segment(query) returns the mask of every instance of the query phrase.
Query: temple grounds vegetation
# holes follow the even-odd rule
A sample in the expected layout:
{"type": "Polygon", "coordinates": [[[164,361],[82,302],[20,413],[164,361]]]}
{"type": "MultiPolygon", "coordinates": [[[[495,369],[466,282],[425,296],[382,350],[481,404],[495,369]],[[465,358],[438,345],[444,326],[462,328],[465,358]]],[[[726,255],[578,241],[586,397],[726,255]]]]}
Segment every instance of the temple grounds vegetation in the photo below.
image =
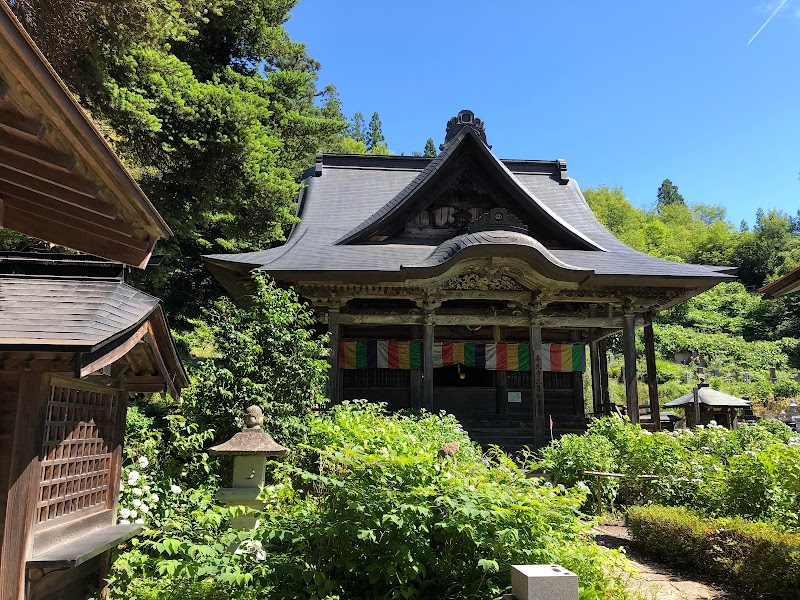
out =
{"type": "MultiPolygon", "coordinates": [[[[390,597],[494,597],[507,588],[511,562],[559,562],[581,575],[581,599],[627,597],[613,576],[620,559],[584,539],[587,520],[579,509],[594,510],[593,485],[581,474],[587,469],[663,475],[656,483],[625,479],[604,485],[608,502],[669,504],[672,508],[642,508],[628,513],[635,534],[652,545],[714,568],[744,585],[759,573],[777,589],[798,590],[796,538],[786,531],[800,531],[800,447],[785,427],[769,422],[730,432],[714,428],[676,435],[646,433],[615,418],[595,422],[586,436],[566,436],[547,449],[540,464],[557,479],[554,485],[527,478],[527,471],[496,452],[484,457],[450,417],[386,415],[380,407],[351,403],[322,416],[312,413],[323,394],[325,340],[311,334],[312,316],[293,294],[258,279],[251,309],[234,308],[202,266],[201,254],[263,249],[284,239],[293,222],[300,172],[312,164],[315,151],[388,153],[377,113],[367,123],[359,113],[348,124],[333,86],[318,86],[318,64],[282,27],[297,0],[116,0],[8,0],[31,35],[105,133],[176,234],[160,251],[168,257],[159,269],[148,269],[137,284],[163,298],[193,377],[182,404],[137,400],[129,412],[121,519],[144,522],[148,531],[117,556],[111,579],[112,597],[133,599],[326,598],[390,597]],[[268,430],[293,450],[285,462],[272,468],[261,525],[252,535],[229,530],[229,512],[213,500],[230,471],[229,462],[209,458],[204,449],[229,437],[243,408],[255,402],[265,409],[268,430]],[[244,553],[228,552],[244,536],[244,553]],[[740,518],[764,521],[770,525],[746,525],[740,518]],[[457,451],[441,453],[443,446],[454,441],[457,451]],[[761,550],[746,555],[747,543],[761,550]]],[[[648,210],[635,207],[618,188],[588,188],[584,193],[595,214],[612,233],[637,250],[672,260],[738,266],[741,282],[720,286],[658,316],[655,327],[661,400],[670,400],[690,390],[686,377],[705,359],[713,387],[756,400],[758,411],[776,411],[800,394],[800,385],[790,377],[800,368],[800,298],[763,302],[753,290],[800,263],[800,217],[759,209],[754,226],[729,224],[722,207],[688,203],[667,179],[648,210]],[[687,365],[675,364],[676,353],[697,357],[687,365]]],[[[22,249],[36,243],[2,231],[0,247],[22,249]]],[[[611,387],[614,401],[625,397],[621,386],[611,387]]],[[[436,153],[433,139],[424,145],[426,157],[436,153]]]]}
{"type": "Polygon", "coordinates": [[[626,521],[633,537],[647,551],[668,564],[694,570],[714,577],[715,581],[727,583],[738,591],[752,594],[756,597],[767,597],[791,600],[800,599],[800,535],[786,532],[765,523],[752,523],[739,518],[714,518],[704,517],[684,507],[636,506],[627,510],[626,521]]]}

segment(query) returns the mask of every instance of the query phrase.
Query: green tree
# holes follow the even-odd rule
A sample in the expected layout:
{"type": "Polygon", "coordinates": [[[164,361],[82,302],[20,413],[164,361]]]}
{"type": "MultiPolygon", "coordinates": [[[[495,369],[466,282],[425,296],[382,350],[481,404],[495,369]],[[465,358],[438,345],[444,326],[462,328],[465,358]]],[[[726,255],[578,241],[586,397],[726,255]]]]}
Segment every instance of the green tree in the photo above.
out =
{"type": "Polygon", "coordinates": [[[299,187],[297,176],[313,159],[314,152],[339,145],[346,125],[333,88],[317,89],[318,63],[306,55],[305,46],[290,39],[283,25],[296,0],[188,0],[91,2],[82,0],[15,0],[13,8],[80,101],[108,133],[119,152],[176,235],[159,249],[170,257],[163,268],[140,277],[137,283],[163,298],[175,324],[182,317],[197,317],[201,306],[221,293],[202,265],[201,254],[261,249],[281,240],[294,219],[294,208],[299,187]]]}
{"type": "Polygon", "coordinates": [[[294,291],[280,288],[264,275],[255,275],[256,290],[250,308],[239,308],[226,298],[219,301],[207,315],[213,357],[202,361],[190,388],[184,394],[183,414],[202,429],[215,429],[217,441],[223,441],[239,430],[244,408],[254,404],[261,406],[265,414],[265,428],[281,443],[289,446],[302,440],[306,420],[314,405],[324,402],[327,366],[326,338],[316,335],[314,315],[307,305],[301,302],[294,291]]]}
{"type": "Polygon", "coordinates": [[[356,142],[363,143],[366,147],[367,139],[365,121],[362,113],[356,112],[353,117],[352,121],[349,126],[349,137],[356,142]]]}
{"type": "Polygon", "coordinates": [[[366,144],[368,152],[375,154],[384,154],[388,152],[386,145],[384,136],[382,132],[382,123],[378,113],[374,112],[371,118],[366,138],[366,144]]]}
{"type": "Polygon", "coordinates": [[[657,197],[657,207],[659,211],[664,207],[676,204],[685,204],[685,201],[683,197],[678,191],[678,187],[673,184],[669,179],[665,179],[662,183],[658,190],[657,197]]]}
{"type": "Polygon", "coordinates": [[[432,138],[429,138],[426,142],[423,154],[423,156],[428,157],[435,157],[437,154],[436,147],[432,138]]]}

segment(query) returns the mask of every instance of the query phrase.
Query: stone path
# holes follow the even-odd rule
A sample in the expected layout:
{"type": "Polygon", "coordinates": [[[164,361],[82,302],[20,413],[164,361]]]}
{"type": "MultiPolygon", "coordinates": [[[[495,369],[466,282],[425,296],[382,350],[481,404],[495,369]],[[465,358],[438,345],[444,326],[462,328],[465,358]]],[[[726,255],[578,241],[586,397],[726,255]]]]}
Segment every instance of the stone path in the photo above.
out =
{"type": "Polygon", "coordinates": [[[742,596],[696,579],[688,578],[674,569],[662,565],[639,552],[633,545],[627,529],[621,522],[606,522],[593,530],[597,543],[610,549],[624,548],[628,558],[637,572],[627,583],[630,589],[637,592],[648,600],[742,600],[742,596]]]}

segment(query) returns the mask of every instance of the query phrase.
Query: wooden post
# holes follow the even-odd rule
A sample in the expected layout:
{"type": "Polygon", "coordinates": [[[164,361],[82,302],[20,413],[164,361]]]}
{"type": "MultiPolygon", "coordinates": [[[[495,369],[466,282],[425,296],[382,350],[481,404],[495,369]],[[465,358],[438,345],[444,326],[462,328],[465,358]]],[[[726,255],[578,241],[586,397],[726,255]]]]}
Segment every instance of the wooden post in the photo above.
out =
{"type": "MultiPolygon", "coordinates": [[[[583,393],[583,372],[579,370],[575,370],[572,374],[573,408],[573,414],[581,418],[585,417],[585,403],[583,393]]],[[[570,333],[572,344],[578,344],[581,340],[579,331],[574,330],[570,333]]]]}
{"type": "Polygon", "coordinates": [[[693,426],[695,427],[701,423],[700,410],[699,393],[699,389],[696,385],[693,389],[693,408],[694,422],[693,426]]]}
{"type": "Polygon", "coordinates": [[[533,424],[533,440],[535,448],[542,448],[546,443],[545,430],[543,368],[542,343],[542,330],[540,322],[538,318],[534,317],[530,329],[530,342],[532,361],[532,378],[533,424]]]}
{"type": "Polygon", "coordinates": [[[648,317],[645,322],[644,329],[644,336],[649,398],[651,419],[655,431],[661,431],[660,408],[657,377],[653,329],[651,317],[648,317]]]}
{"type": "Polygon", "coordinates": [[[598,342],[599,375],[601,388],[602,408],[603,413],[611,414],[608,369],[608,362],[606,340],[601,338],[598,342]]]}
{"type": "Polygon", "coordinates": [[[426,410],[433,411],[434,381],[433,360],[434,338],[435,312],[431,311],[426,311],[425,316],[425,321],[423,333],[423,406],[426,410]]]}
{"type": "Polygon", "coordinates": [[[636,358],[635,331],[635,313],[626,311],[624,318],[623,336],[626,400],[628,415],[632,423],[639,424],[639,405],[637,381],[636,358]]]}
{"type": "Polygon", "coordinates": [[[337,404],[341,402],[341,370],[339,366],[339,350],[341,333],[340,316],[340,312],[339,307],[330,307],[328,313],[329,345],[330,352],[329,355],[328,394],[330,400],[332,404],[337,404]]]}
{"type": "MultiPolygon", "coordinates": [[[[496,397],[496,413],[502,416],[508,416],[508,380],[507,371],[501,370],[495,370],[496,397]]],[[[502,338],[502,331],[499,325],[493,326],[493,338],[495,343],[501,342],[502,338]]]]}
{"type": "Polygon", "coordinates": [[[598,348],[598,342],[595,338],[596,336],[593,328],[589,330],[589,350],[592,396],[593,412],[595,417],[599,417],[602,412],[603,397],[602,396],[601,370],[599,353],[598,348]]]}
{"type": "Polygon", "coordinates": [[[36,522],[36,509],[40,476],[39,457],[42,446],[48,401],[49,375],[42,373],[23,373],[20,382],[11,461],[5,523],[2,542],[2,560],[0,564],[0,597],[4,600],[23,600],[25,596],[25,566],[33,547],[33,533],[36,522]]]}

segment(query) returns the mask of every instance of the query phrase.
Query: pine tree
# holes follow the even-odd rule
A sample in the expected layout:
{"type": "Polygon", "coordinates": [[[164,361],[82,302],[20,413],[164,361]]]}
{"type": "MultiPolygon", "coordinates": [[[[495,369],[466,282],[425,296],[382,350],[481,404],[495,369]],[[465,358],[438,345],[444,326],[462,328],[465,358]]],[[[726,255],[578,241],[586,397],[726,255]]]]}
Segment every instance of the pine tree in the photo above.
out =
{"type": "Polygon", "coordinates": [[[378,112],[374,112],[370,120],[366,143],[367,149],[370,153],[384,153],[380,150],[386,147],[385,139],[382,133],[382,124],[378,112]]]}
{"type": "Polygon", "coordinates": [[[435,145],[433,139],[429,138],[426,142],[423,155],[426,157],[435,157],[437,154],[435,145]]]}
{"type": "Polygon", "coordinates": [[[681,204],[685,205],[685,201],[682,195],[678,191],[678,187],[673,184],[669,179],[665,179],[662,183],[658,190],[657,197],[657,208],[660,210],[668,206],[675,204],[681,204]]]}
{"type": "Polygon", "coordinates": [[[349,127],[350,136],[354,141],[366,144],[367,142],[367,137],[365,131],[365,121],[362,113],[356,112],[349,127]]]}

